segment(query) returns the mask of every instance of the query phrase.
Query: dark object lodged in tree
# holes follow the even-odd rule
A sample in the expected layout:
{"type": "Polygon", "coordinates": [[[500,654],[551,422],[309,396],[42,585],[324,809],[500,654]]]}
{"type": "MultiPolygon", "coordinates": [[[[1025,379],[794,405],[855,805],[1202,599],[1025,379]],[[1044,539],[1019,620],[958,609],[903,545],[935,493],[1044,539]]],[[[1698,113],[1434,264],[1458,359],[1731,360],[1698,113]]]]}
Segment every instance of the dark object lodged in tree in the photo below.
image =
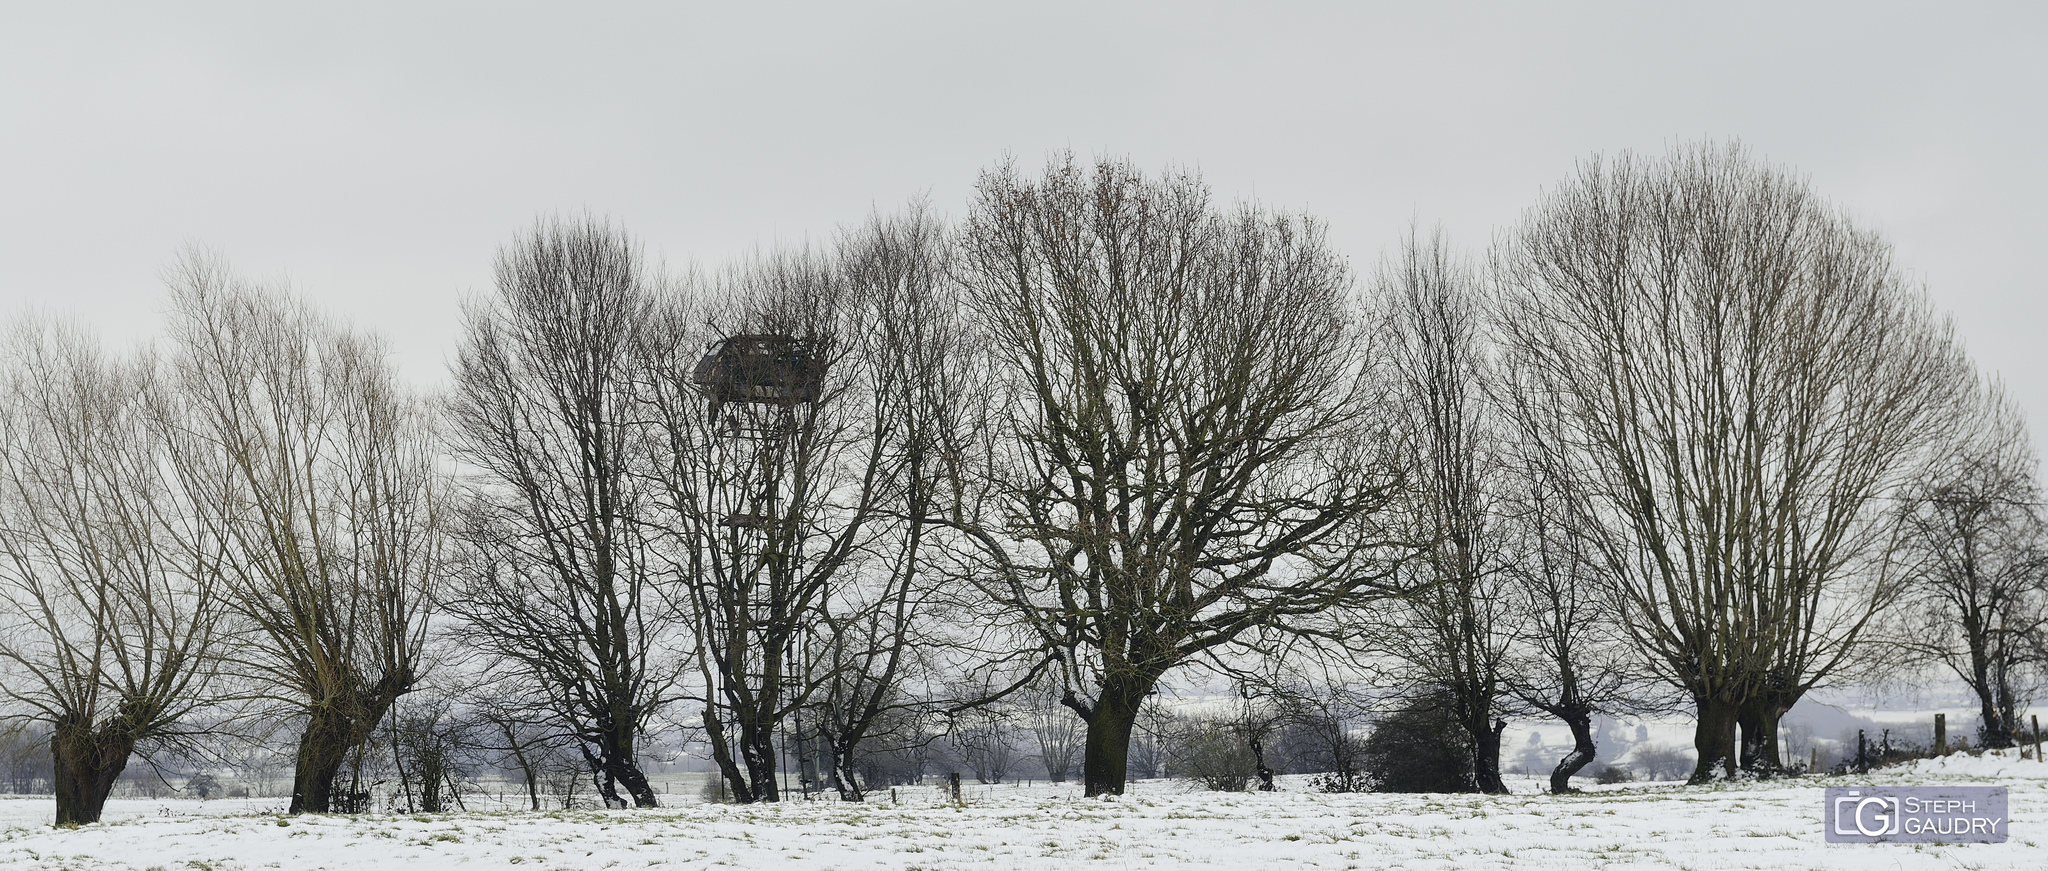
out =
{"type": "Polygon", "coordinates": [[[1422,793],[1466,793],[1478,791],[1474,780],[1471,741],[1445,703],[1432,699],[1415,700],[1380,720],[1362,746],[1360,766],[1375,792],[1422,793]]]}
{"type": "Polygon", "coordinates": [[[818,402],[827,363],[807,342],[787,335],[738,335],[714,343],[692,372],[692,380],[719,405],[736,402],[787,405],[818,402]]]}

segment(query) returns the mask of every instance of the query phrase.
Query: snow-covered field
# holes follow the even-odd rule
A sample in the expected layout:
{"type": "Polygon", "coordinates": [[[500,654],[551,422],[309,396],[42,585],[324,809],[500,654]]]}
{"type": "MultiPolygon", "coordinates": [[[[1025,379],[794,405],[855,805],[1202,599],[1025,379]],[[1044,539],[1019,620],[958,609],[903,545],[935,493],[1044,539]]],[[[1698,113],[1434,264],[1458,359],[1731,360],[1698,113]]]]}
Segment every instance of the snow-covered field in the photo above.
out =
{"type": "Polygon", "coordinates": [[[1180,783],[1138,782],[1121,801],[1084,801],[1072,787],[969,787],[966,807],[952,807],[932,788],[907,789],[860,806],[824,800],[751,807],[691,804],[648,812],[584,811],[280,817],[276,801],[115,801],[104,824],[68,831],[49,829],[50,799],[0,799],[0,866],[9,869],[153,869],[201,871],[252,869],[534,868],[953,869],[1180,868],[1885,868],[2048,868],[2048,765],[2007,757],[1953,757],[1860,778],[1813,778],[1687,788],[1671,784],[1625,785],[1568,797],[1541,795],[1536,779],[1516,781],[1513,796],[1326,795],[1295,791],[1231,794],[1194,791],[1180,783]],[[2011,840],[1994,846],[1825,845],[1821,831],[1821,787],[1856,783],[2007,785],[2011,790],[2011,840]]]}

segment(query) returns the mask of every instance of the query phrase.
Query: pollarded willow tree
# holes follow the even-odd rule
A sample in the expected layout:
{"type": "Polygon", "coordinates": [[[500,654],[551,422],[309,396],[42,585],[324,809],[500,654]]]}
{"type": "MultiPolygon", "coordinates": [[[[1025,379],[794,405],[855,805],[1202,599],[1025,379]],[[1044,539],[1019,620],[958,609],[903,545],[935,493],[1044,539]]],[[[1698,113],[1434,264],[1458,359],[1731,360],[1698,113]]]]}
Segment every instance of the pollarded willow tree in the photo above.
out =
{"type": "Polygon", "coordinates": [[[1553,470],[1577,532],[1621,607],[1622,622],[1662,679],[1690,694],[1698,709],[1696,783],[1735,771],[1741,727],[1740,763],[1764,773],[1777,769],[1777,722],[1802,694],[1841,668],[1900,589],[1884,558],[1897,529],[1887,501],[1949,437],[1974,378],[1949,326],[1892,263],[1888,244],[1856,226],[1789,172],[1758,163],[1732,144],[1686,146],[1664,158],[1593,159],[1531,211],[1496,253],[1497,277],[1504,292],[1497,321],[1526,417],[1521,424],[1564,452],[1553,470]]]}
{"type": "Polygon", "coordinates": [[[424,402],[398,385],[379,340],[335,326],[283,291],[234,277],[220,261],[194,254],[172,271],[170,386],[180,394],[184,417],[172,462],[189,503],[208,508],[195,515],[213,525],[205,535],[221,542],[224,597],[247,628],[237,654],[267,693],[305,717],[296,756],[291,813],[333,811],[336,780],[350,753],[359,751],[393,703],[420,680],[427,629],[444,567],[447,484],[437,458],[430,416],[424,402]]]}
{"type": "Polygon", "coordinates": [[[1088,796],[1122,793],[1132,729],[1142,701],[1168,671],[1224,647],[1255,628],[1304,623],[1327,611],[1387,591],[1394,581],[1373,556],[1381,539],[1372,522],[1392,498],[1399,478],[1374,431],[1384,394],[1368,339],[1355,313],[1350,272],[1314,220],[1243,207],[1227,213],[1212,206],[1207,188],[1189,173],[1147,178],[1123,161],[1083,167],[1068,156],[1031,181],[1007,165],[983,174],[965,231],[961,267],[989,380],[976,446],[963,448],[951,525],[972,542],[980,565],[973,576],[1002,620],[1019,625],[1063,680],[1062,701],[1087,723],[1084,787],[1088,796]]]}
{"type": "Polygon", "coordinates": [[[158,389],[156,361],[148,355],[116,359],[73,330],[26,322],[6,337],[0,396],[0,676],[0,695],[50,726],[57,826],[98,822],[110,789],[138,747],[178,736],[194,710],[211,702],[217,687],[222,614],[219,541],[198,515],[217,506],[188,503],[170,461],[169,440],[182,438],[177,400],[158,389]]]}

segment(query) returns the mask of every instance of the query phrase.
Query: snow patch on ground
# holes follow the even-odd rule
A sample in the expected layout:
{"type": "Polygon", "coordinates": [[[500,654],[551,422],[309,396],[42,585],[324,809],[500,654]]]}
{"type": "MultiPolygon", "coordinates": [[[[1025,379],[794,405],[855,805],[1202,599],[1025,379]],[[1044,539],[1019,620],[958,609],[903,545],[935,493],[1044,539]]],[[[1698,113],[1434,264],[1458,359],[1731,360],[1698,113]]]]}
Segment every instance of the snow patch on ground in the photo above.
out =
{"type": "MultiPolygon", "coordinates": [[[[1956,753],[1941,757],[1912,760],[1886,771],[1898,776],[1934,779],[1938,776],[1983,780],[1993,785],[2007,781],[2048,779],[2048,766],[2029,758],[2022,759],[2022,749],[2013,749],[1985,751],[1980,754],[1956,753]]],[[[2025,747],[2025,756],[2032,757],[2032,750],[2025,747]]]]}
{"type": "Polygon", "coordinates": [[[50,799],[0,799],[0,867],[12,869],[163,869],[167,871],[240,871],[244,869],[537,868],[819,869],[1316,868],[1742,869],[2041,867],[2048,848],[2048,766],[2006,753],[1950,757],[1866,776],[1739,782],[1695,789],[1671,784],[1626,784],[1560,797],[1541,794],[1540,779],[1517,779],[1514,796],[1328,795],[1302,791],[1230,794],[1197,791],[1180,782],[1140,781],[1121,802],[1086,801],[1073,785],[971,787],[965,807],[952,806],[932,787],[899,788],[897,804],[884,793],[866,805],[817,800],[769,806],[686,805],[650,811],[487,812],[431,815],[280,816],[279,801],[115,801],[104,823],[66,832],[50,829],[50,799]],[[1822,788],[1828,785],[1978,783],[2011,787],[2012,839],[1996,846],[1825,845],[1821,830],[1822,788]]]}

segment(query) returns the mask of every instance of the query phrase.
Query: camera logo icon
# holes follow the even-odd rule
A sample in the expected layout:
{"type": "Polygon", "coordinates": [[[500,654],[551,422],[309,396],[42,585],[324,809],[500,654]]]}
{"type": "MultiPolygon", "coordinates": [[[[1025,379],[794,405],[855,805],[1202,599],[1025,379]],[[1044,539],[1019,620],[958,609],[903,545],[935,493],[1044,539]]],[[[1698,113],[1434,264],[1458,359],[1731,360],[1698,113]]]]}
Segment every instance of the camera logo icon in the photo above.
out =
{"type": "Polygon", "coordinates": [[[1839,835],[1859,835],[1870,837],[1901,834],[1903,821],[1897,796],[1865,795],[1859,790],[1848,790],[1845,795],[1834,798],[1833,832],[1839,835]]]}
{"type": "Polygon", "coordinates": [[[1824,840],[1831,843],[2002,843],[2008,836],[2008,796],[2006,787],[1944,785],[1940,786],[1885,786],[1829,787],[1824,790],[1822,809],[1824,840]]]}

